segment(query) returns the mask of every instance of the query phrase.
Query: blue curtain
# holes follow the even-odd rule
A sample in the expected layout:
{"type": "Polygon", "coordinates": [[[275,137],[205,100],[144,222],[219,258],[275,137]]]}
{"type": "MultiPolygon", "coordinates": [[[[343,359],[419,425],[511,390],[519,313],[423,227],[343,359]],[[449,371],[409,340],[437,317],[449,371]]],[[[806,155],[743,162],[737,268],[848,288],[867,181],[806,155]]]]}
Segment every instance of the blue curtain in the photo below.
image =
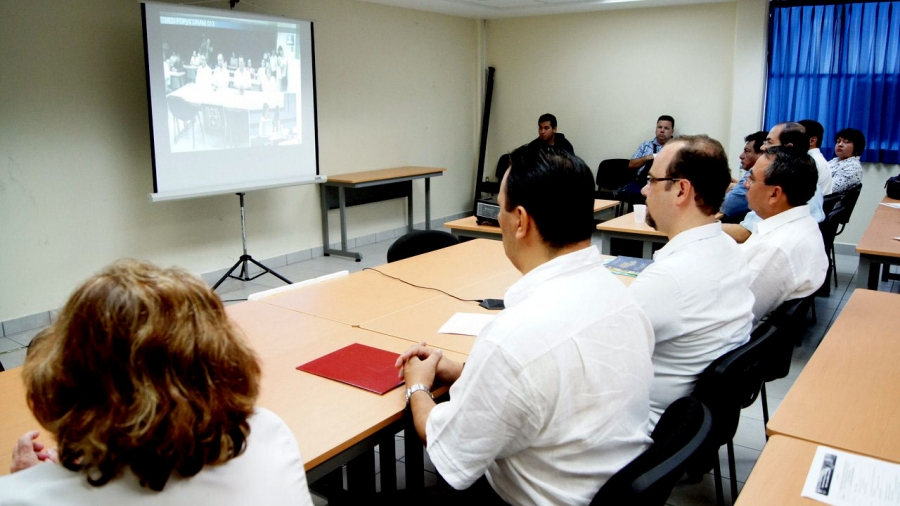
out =
{"type": "Polygon", "coordinates": [[[822,141],[822,151],[827,160],[833,157],[834,135],[839,130],[848,127],[857,128],[866,134],[867,147],[861,161],[889,163],[900,163],[900,2],[873,2],[832,5],[772,6],[768,79],[765,114],[765,124],[767,129],[780,122],[814,118],[825,126],[825,137],[822,141]]]}

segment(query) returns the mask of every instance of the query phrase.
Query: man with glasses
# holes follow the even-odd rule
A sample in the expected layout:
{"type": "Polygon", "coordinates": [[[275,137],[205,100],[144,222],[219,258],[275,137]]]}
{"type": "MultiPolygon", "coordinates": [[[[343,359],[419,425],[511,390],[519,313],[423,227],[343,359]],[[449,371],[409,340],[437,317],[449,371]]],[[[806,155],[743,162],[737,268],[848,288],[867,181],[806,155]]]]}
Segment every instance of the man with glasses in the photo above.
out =
{"type": "MultiPolygon", "coordinates": [[[[798,156],[808,155],[809,137],[804,126],[794,122],[786,122],[775,125],[769,132],[763,145],[763,149],[775,146],[784,146],[790,149],[798,156]]],[[[743,220],[738,224],[723,224],[723,230],[739,243],[743,243],[749,238],[755,227],[763,219],[751,208],[743,220]]],[[[817,223],[821,223],[825,218],[823,207],[824,200],[822,192],[817,185],[814,192],[808,203],[808,210],[817,223]]]]}
{"type": "Polygon", "coordinates": [[[800,152],[786,147],[779,146],[769,148],[764,156],[760,157],[745,182],[749,207],[759,215],[761,221],[755,224],[753,233],[740,247],[751,273],[751,290],[755,297],[754,310],[754,324],[784,301],[805,297],[815,292],[824,281],[828,265],[823,242],[816,220],[811,216],[807,202],[816,191],[818,175],[814,162],[804,151],[800,152]]]}
{"type": "Polygon", "coordinates": [[[653,352],[654,380],[651,396],[651,430],[669,404],[679,398],[690,394],[700,373],[715,359],[746,342],[751,329],[753,298],[750,288],[750,273],[736,243],[722,232],[722,227],[715,217],[731,180],[726,156],[720,142],[705,136],[683,136],[670,141],[657,156],[642,192],[647,202],[647,224],[666,234],[670,241],[655,254],[655,260],[631,284],[630,289],[650,320],[654,330],[656,345],[653,352]]]}

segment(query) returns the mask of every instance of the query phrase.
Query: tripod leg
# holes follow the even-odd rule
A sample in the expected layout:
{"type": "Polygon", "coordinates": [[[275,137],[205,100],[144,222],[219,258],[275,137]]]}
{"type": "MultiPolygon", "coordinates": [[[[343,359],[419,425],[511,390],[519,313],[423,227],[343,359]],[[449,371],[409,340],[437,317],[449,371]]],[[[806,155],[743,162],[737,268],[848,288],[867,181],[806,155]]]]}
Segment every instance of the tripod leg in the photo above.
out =
{"type": "Polygon", "coordinates": [[[283,281],[288,284],[292,284],[292,282],[286,278],[252,258],[251,256],[247,256],[246,260],[252,263],[261,268],[265,272],[269,273],[283,281]]]}
{"type": "Polygon", "coordinates": [[[221,277],[215,284],[212,288],[214,290],[220,285],[229,277],[233,277],[232,274],[238,267],[238,266],[242,264],[243,258],[237,261],[226,273],[226,274],[221,277]]]}

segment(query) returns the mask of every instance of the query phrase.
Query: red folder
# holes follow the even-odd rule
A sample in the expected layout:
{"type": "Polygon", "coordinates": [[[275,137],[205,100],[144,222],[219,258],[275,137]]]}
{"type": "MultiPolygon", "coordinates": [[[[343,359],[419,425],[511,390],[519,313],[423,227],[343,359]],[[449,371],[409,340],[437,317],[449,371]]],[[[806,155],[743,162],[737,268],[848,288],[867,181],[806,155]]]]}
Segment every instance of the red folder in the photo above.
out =
{"type": "Polygon", "coordinates": [[[397,370],[394,366],[399,354],[364,345],[355,343],[297,367],[297,369],[309,373],[341,382],[379,394],[383,394],[395,388],[403,383],[403,379],[398,379],[397,370]]]}

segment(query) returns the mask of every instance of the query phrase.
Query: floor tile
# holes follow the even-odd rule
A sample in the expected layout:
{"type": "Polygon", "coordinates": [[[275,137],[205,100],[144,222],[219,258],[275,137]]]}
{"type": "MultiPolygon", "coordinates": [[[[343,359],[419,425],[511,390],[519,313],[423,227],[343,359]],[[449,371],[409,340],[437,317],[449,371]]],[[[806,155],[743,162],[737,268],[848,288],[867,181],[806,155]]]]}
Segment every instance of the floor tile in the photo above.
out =
{"type": "Polygon", "coordinates": [[[43,327],[30,330],[16,334],[8,335],[5,337],[23,346],[28,346],[36,335],[45,329],[47,327],[43,327]]]}
{"type": "Polygon", "coordinates": [[[19,347],[21,348],[8,352],[0,353],[0,363],[3,363],[4,368],[8,370],[13,368],[23,366],[27,350],[25,347],[19,347]]]}

